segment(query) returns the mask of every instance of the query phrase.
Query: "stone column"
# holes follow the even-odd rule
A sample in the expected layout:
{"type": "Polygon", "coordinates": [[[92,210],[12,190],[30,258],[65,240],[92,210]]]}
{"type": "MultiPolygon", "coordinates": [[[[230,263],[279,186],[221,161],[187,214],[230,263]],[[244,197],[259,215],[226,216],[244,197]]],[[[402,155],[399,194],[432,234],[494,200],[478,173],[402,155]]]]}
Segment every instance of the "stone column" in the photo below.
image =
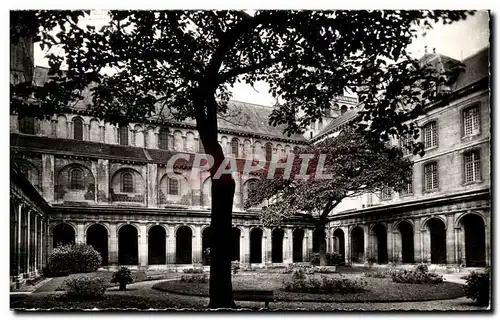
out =
{"type": "Polygon", "coordinates": [[[25,273],[29,273],[31,270],[30,266],[31,262],[31,252],[32,248],[31,243],[32,239],[31,234],[31,210],[27,210],[27,234],[26,253],[26,264],[25,273]]]}
{"type": "Polygon", "coordinates": [[[462,227],[463,226],[458,226],[455,230],[455,241],[457,249],[456,250],[456,260],[457,264],[464,264],[466,263],[465,256],[465,246],[464,231],[462,227]]]}
{"type": "Polygon", "coordinates": [[[105,125],[101,125],[100,123],[99,128],[99,141],[102,143],[106,142],[105,141],[105,125]]]}
{"type": "Polygon", "coordinates": [[[371,254],[369,244],[369,226],[367,225],[363,225],[364,241],[364,257],[363,262],[366,262],[369,257],[371,257],[370,254],[371,254]]]}
{"type": "Polygon", "coordinates": [[[394,244],[393,246],[394,241],[394,237],[392,229],[392,222],[387,222],[386,233],[387,231],[387,248],[388,258],[388,262],[390,262],[394,261],[394,244]]]}
{"type": "Polygon", "coordinates": [[[286,263],[292,263],[293,261],[293,232],[291,228],[285,228],[284,240],[283,247],[284,245],[283,252],[284,256],[283,258],[283,262],[286,263]]]}
{"type": "Polygon", "coordinates": [[[148,240],[147,227],[145,223],[141,223],[139,226],[139,232],[138,237],[139,247],[138,245],[139,253],[138,251],[139,259],[139,264],[142,268],[142,266],[147,266],[148,264],[148,240]]]}
{"type": "Polygon", "coordinates": [[[76,238],[76,242],[79,243],[85,243],[85,234],[84,227],[85,227],[83,222],[79,222],[77,223],[76,238]]]}
{"type": "Polygon", "coordinates": [[[250,247],[249,238],[249,227],[242,226],[240,229],[241,229],[240,240],[240,262],[243,263],[249,263],[249,245],[250,247]]]}
{"type": "Polygon", "coordinates": [[[201,263],[203,262],[202,253],[202,243],[201,226],[199,225],[195,225],[194,228],[193,240],[192,251],[192,262],[193,264],[197,263],[201,263]]]}
{"type": "Polygon", "coordinates": [[[272,263],[272,229],[267,227],[264,228],[263,240],[265,245],[262,246],[263,250],[262,259],[263,257],[263,263],[272,263]]]}
{"type": "Polygon", "coordinates": [[[33,254],[34,262],[33,264],[34,268],[33,268],[35,272],[38,270],[38,254],[39,250],[38,243],[38,216],[36,213],[34,216],[34,256],[33,254]]]}
{"type": "Polygon", "coordinates": [[[72,128],[72,121],[66,121],[67,137],[64,137],[70,139],[74,139],[74,134],[72,128]]]}
{"type": "Polygon", "coordinates": [[[110,223],[110,239],[109,244],[110,242],[109,249],[109,265],[117,265],[118,263],[118,241],[117,228],[117,224],[115,223],[110,223]]]}
{"type": "Polygon", "coordinates": [[[18,204],[16,207],[16,212],[18,223],[16,227],[17,227],[17,235],[18,233],[17,242],[17,249],[16,247],[17,253],[17,275],[21,274],[21,257],[22,253],[21,249],[22,245],[22,204],[18,204]]]}
{"type": "Polygon", "coordinates": [[[51,137],[56,138],[57,138],[57,120],[51,119],[51,137]]]}
{"type": "Polygon", "coordinates": [[[46,154],[42,154],[42,195],[47,202],[53,202],[54,200],[54,155],[46,154]]]}
{"type": "Polygon", "coordinates": [[[306,242],[305,251],[305,255],[303,256],[303,260],[305,261],[309,261],[310,255],[312,254],[313,242],[313,230],[311,229],[306,229],[305,232],[305,238],[306,242]]]}
{"type": "Polygon", "coordinates": [[[425,263],[430,263],[431,261],[430,242],[430,232],[428,229],[424,229],[422,230],[421,231],[421,237],[422,257],[422,262],[425,263]]]}
{"type": "Polygon", "coordinates": [[[84,123],[83,128],[83,139],[84,141],[88,141],[92,140],[90,138],[90,125],[88,123],[84,123]]]}
{"type": "Polygon", "coordinates": [[[393,261],[394,263],[398,263],[402,262],[402,236],[399,231],[395,228],[392,232],[393,245],[392,246],[393,261]]]}
{"type": "MultiPolygon", "coordinates": [[[[491,266],[491,236],[490,225],[490,221],[487,217],[486,219],[485,232],[485,261],[486,265],[491,266]]],[[[465,245],[465,238],[463,244],[465,245]]]]}
{"type": "Polygon", "coordinates": [[[175,264],[176,262],[176,240],[175,229],[175,225],[168,225],[167,228],[168,232],[167,233],[168,240],[167,238],[167,263],[170,264],[175,264]]]}
{"type": "Polygon", "coordinates": [[[97,159],[97,175],[96,179],[97,193],[97,200],[98,204],[106,204],[110,202],[109,195],[109,182],[110,178],[109,173],[109,160],[105,159],[97,159]]]}
{"type": "Polygon", "coordinates": [[[233,205],[233,210],[241,209],[243,208],[241,196],[242,196],[241,183],[242,179],[240,174],[236,172],[233,176],[235,180],[235,189],[233,205]]]}
{"type": "Polygon", "coordinates": [[[414,236],[414,257],[415,263],[419,263],[423,262],[422,254],[422,250],[421,241],[422,243],[421,236],[421,223],[420,218],[418,218],[413,220],[414,224],[414,230],[413,228],[414,236]]]}
{"type": "Polygon", "coordinates": [[[40,245],[39,260],[39,268],[42,269],[44,268],[44,257],[43,259],[45,249],[44,248],[45,244],[44,237],[44,221],[43,217],[41,217],[40,224],[40,242],[39,247],[40,245]]]}
{"type": "Polygon", "coordinates": [[[447,225],[446,232],[446,263],[449,264],[454,264],[456,263],[455,252],[455,235],[454,222],[454,218],[452,214],[446,216],[447,225]]]}
{"type": "Polygon", "coordinates": [[[345,226],[346,227],[341,227],[342,230],[344,234],[344,243],[345,263],[348,264],[349,264],[351,260],[351,249],[350,251],[351,236],[349,232],[349,228],[345,226]]]}
{"type": "Polygon", "coordinates": [[[147,166],[147,183],[148,203],[148,207],[156,208],[158,206],[157,202],[158,196],[158,175],[157,173],[158,165],[153,163],[148,163],[147,166]]]}

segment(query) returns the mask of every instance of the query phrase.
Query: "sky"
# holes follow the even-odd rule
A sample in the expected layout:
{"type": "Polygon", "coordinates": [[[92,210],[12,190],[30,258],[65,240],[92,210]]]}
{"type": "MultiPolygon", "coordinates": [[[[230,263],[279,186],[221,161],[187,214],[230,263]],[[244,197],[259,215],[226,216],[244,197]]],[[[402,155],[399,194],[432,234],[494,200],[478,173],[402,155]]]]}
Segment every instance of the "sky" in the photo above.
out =
{"type": "MultiPolygon", "coordinates": [[[[423,36],[421,32],[419,35],[407,49],[413,57],[418,58],[422,56],[425,52],[426,45],[428,52],[432,52],[435,47],[436,52],[453,58],[458,60],[462,60],[484,48],[489,45],[489,17],[487,11],[477,11],[474,16],[470,16],[465,20],[448,25],[437,24],[423,36]]],[[[232,92],[233,96],[232,99],[241,101],[270,106],[275,104],[275,100],[269,93],[269,86],[264,82],[257,82],[253,87],[247,84],[241,83],[234,85],[232,92]]],[[[96,10],[92,14],[85,22],[85,24],[93,24],[97,27],[104,25],[107,21],[106,10],[96,10]]],[[[49,66],[41,49],[36,44],[35,49],[35,64],[41,66],[49,66]]]]}

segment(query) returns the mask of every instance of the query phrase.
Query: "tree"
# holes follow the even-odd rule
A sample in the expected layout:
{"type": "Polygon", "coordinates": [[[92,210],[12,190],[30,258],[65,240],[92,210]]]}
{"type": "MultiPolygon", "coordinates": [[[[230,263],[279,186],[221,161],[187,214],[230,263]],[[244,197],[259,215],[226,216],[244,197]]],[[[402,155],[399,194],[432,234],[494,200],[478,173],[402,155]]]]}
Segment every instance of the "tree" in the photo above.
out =
{"type": "MultiPolygon", "coordinates": [[[[422,106],[432,101],[434,88],[439,79],[426,68],[421,66],[404,51],[420,25],[427,29],[435,22],[449,23],[466,18],[466,11],[258,11],[251,13],[241,11],[108,11],[109,22],[99,30],[92,26],[82,26],[77,22],[89,12],[75,11],[24,11],[11,13],[11,41],[16,42],[21,37],[33,37],[44,48],[52,49],[48,55],[52,80],[37,88],[28,82],[11,85],[11,111],[20,115],[27,113],[42,117],[66,110],[73,102],[83,98],[83,93],[90,89],[93,100],[87,111],[111,123],[142,122],[146,120],[162,121],[167,118],[179,121],[194,118],[206,153],[214,157],[214,165],[210,171],[212,178],[224,160],[223,152],[217,141],[218,117],[223,117],[227,109],[231,86],[240,80],[252,85],[257,81],[267,81],[274,97],[279,97],[285,102],[273,111],[270,120],[272,125],[285,124],[287,134],[301,131],[328,108],[332,97],[350,90],[357,93],[366,106],[361,116],[372,121],[372,125],[359,129],[369,133],[372,140],[387,139],[389,135],[416,129],[403,124],[422,113],[422,106]],[[423,87],[425,94],[414,95],[413,86],[423,87]],[[37,108],[27,107],[27,98],[36,101],[37,108]],[[13,28],[17,21],[23,28],[13,28]],[[386,61],[395,61],[394,65],[387,65],[386,61]]],[[[228,249],[235,182],[228,173],[212,181],[212,205],[211,224],[214,235],[211,246],[210,307],[234,307],[231,286],[231,263],[228,249]]]]}
{"type": "Polygon", "coordinates": [[[260,171],[257,175],[258,179],[257,186],[251,190],[245,204],[246,208],[267,203],[260,212],[262,221],[268,225],[276,225],[301,212],[316,216],[316,227],[319,246],[320,265],[326,265],[326,252],[325,229],[329,215],[345,198],[354,198],[366,193],[376,192],[388,186],[398,191],[406,188],[411,179],[413,164],[408,158],[403,158],[403,152],[397,147],[393,147],[386,144],[375,146],[363,135],[356,132],[350,127],[340,132],[338,136],[329,138],[319,143],[302,148],[299,155],[312,155],[308,161],[303,159],[304,156],[295,156],[292,163],[288,163],[288,159],[279,161],[290,166],[289,168],[275,168],[269,167],[260,171]],[[298,175],[309,175],[303,178],[298,175]],[[305,173],[303,167],[308,169],[305,173]]]}

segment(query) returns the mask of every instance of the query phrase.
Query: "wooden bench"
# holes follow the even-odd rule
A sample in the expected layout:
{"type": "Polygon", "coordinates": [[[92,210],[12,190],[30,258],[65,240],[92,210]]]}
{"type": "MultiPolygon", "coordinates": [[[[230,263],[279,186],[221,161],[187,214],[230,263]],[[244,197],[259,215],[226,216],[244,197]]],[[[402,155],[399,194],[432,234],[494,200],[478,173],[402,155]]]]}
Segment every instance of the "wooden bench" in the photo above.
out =
{"type": "Polygon", "coordinates": [[[235,301],[258,301],[265,302],[265,308],[269,308],[269,302],[274,302],[274,296],[273,291],[267,290],[236,290],[234,291],[233,292],[233,297],[235,301]]]}

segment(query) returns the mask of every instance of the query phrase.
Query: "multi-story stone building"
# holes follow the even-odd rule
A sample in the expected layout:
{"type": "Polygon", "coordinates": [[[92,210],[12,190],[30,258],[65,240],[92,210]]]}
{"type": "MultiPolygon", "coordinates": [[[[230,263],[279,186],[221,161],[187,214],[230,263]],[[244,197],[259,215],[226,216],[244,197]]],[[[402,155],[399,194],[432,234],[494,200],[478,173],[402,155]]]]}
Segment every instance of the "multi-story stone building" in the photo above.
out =
{"type": "MultiPolygon", "coordinates": [[[[428,107],[425,115],[416,120],[421,129],[420,140],[425,144],[425,153],[423,157],[405,152],[413,162],[413,180],[402,193],[396,193],[388,186],[376,194],[366,194],[357,198],[344,200],[332,213],[328,233],[329,250],[341,252],[349,262],[365,262],[370,258],[379,263],[426,263],[471,266],[483,266],[491,263],[490,153],[490,101],[489,78],[489,47],[462,61],[465,70],[456,73],[449,83],[447,99],[428,107]]],[[[345,115],[337,119],[312,138],[312,143],[332,134],[355,117],[357,110],[349,110],[345,115]]],[[[442,70],[450,70],[460,62],[445,56],[433,53],[424,55],[421,62],[429,63],[442,70]]],[[[411,142],[410,138],[391,142],[403,147],[411,142]]]]}
{"type": "MultiPolygon", "coordinates": [[[[175,264],[206,263],[204,252],[210,240],[210,180],[208,171],[192,169],[187,161],[175,166],[176,177],[169,176],[166,165],[174,155],[204,153],[193,121],[160,123],[155,121],[117,126],[95,118],[86,111],[86,100],[72,107],[70,112],[54,115],[48,121],[11,115],[11,160],[15,165],[11,171],[11,272],[13,276],[36,272],[46,264],[48,255],[55,246],[76,241],[90,244],[102,254],[104,266],[128,265],[155,268],[175,264]]],[[[380,262],[417,262],[480,265],[490,262],[490,201],[488,49],[463,61],[466,68],[452,84],[449,102],[429,107],[426,116],[418,120],[424,131],[422,136],[427,147],[425,157],[408,155],[414,162],[414,178],[406,193],[397,195],[389,187],[379,195],[368,195],[344,202],[332,215],[327,234],[328,251],[337,251],[344,255],[346,262],[364,262],[369,256],[380,262]]],[[[274,153],[280,159],[305,144],[314,142],[345,126],[356,114],[357,100],[350,97],[337,97],[324,118],[314,123],[304,135],[284,136],[281,128],[268,125],[269,107],[234,101],[230,103],[230,118],[220,120],[218,138],[226,156],[241,161],[248,159],[269,161],[274,153]]],[[[303,261],[319,247],[313,237],[314,219],[303,215],[274,227],[261,226],[257,208],[244,211],[243,204],[255,178],[240,171],[235,175],[236,187],[233,210],[232,259],[246,263],[265,264],[303,261]]],[[[36,67],[32,81],[41,86],[48,78],[47,69],[36,67]]],[[[438,54],[426,58],[438,60],[438,65],[447,67],[451,60],[438,54]]],[[[18,73],[18,65],[10,69],[18,73]]]]}

